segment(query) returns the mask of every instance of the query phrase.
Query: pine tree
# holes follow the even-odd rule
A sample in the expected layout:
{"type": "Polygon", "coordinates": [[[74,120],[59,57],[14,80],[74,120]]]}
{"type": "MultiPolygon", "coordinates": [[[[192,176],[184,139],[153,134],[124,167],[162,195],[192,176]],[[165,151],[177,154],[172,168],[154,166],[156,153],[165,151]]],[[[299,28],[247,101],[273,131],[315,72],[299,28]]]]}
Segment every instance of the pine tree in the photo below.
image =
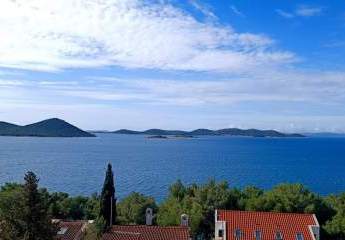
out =
{"type": "Polygon", "coordinates": [[[104,219],[106,224],[106,229],[110,228],[112,225],[116,223],[116,218],[117,214],[116,209],[116,202],[115,193],[114,180],[112,168],[111,164],[108,164],[104,183],[101,195],[100,204],[100,215],[99,217],[104,219]]]}
{"type": "Polygon", "coordinates": [[[24,240],[51,240],[55,237],[57,228],[52,222],[48,214],[48,209],[47,205],[38,189],[38,183],[39,181],[36,176],[33,172],[28,172],[25,176],[24,180],[25,180],[23,196],[24,202],[23,216],[23,220],[25,228],[24,240]]]}

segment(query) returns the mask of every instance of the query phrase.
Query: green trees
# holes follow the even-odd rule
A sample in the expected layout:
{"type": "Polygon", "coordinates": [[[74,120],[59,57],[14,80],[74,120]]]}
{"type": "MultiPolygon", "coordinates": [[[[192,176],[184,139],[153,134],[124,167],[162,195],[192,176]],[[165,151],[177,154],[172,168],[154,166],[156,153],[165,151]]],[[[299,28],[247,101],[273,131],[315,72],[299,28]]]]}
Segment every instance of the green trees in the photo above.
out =
{"type": "Polygon", "coordinates": [[[287,212],[300,213],[315,213],[317,217],[320,224],[323,224],[334,215],[334,211],[331,207],[323,198],[307,189],[303,185],[299,184],[280,184],[273,188],[272,190],[264,192],[256,188],[248,188],[243,191],[242,200],[241,200],[244,204],[244,209],[248,210],[261,211],[287,212]]]}
{"type": "Polygon", "coordinates": [[[345,239],[345,193],[343,193],[337,196],[332,195],[326,198],[326,202],[331,206],[334,211],[335,214],[333,218],[329,218],[329,219],[324,226],[324,230],[327,235],[331,238],[335,240],[340,239],[345,239]]]}
{"type": "Polygon", "coordinates": [[[204,184],[198,184],[185,185],[179,180],[170,187],[167,198],[157,206],[153,198],[135,192],[124,198],[116,205],[114,182],[111,164],[107,170],[101,196],[94,194],[89,197],[80,196],[72,197],[65,193],[50,193],[45,189],[38,189],[38,180],[34,173],[30,172],[25,175],[25,184],[6,184],[0,188],[0,240],[7,240],[19,239],[24,240],[51,240],[56,232],[56,228],[51,222],[51,217],[55,218],[76,220],[81,219],[94,219],[95,222],[87,233],[87,239],[98,239],[110,226],[111,207],[113,211],[112,221],[118,224],[145,224],[145,211],[148,207],[152,208],[157,215],[156,224],[163,226],[180,225],[181,215],[185,214],[189,215],[189,223],[193,236],[207,239],[213,236],[214,220],[214,209],[221,209],[265,211],[306,213],[315,213],[321,226],[322,239],[345,239],[345,193],[338,195],[333,195],[325,197],[317,195],[300,184],[280,184],[270,190],[264,190],[254,187],[247,187],[243,189],[232,188],[225,182],[218,182],[211,180],[204,184]]]}
{"type": "Polygon", "coordinates": [[[104,219],[107,228],[111,227],[116,221],[117,212],[116,209],[116,201],[115,194],[114,179],[111,164],[108,164],[104,183],[100,199],[100,212],[99,217],[104,219]]]}
{"type": "Polygon", "coordinates": [[[94,224],[90,224],[87,228],[84,234],[83,239],[84,240],[97,240],[101,239],[102,235],[102,232],[99,232],[98,227],[96,224],[97,223],[92,223],[94,224]]]}
{"type": "Polygon", "coordinates": [[[23,190],[21,185],[17,184],[5,184],[0,191],[0,240],[8,240],[19,239],[23,237],[25,232],[23,221],[22,211],[23,207],[23,190]]]}
{"type": "Polygon", "coordinates": [[[5,185],[1,190],[0,195],[0,239],[8,240],[12,239],[35,240],[51,240],[55,237],[57,230],[56,226],[52,222],[50,217],[48,214],[48,204],[43,193],[39,191],[38,186],[39,181],[33,172],[28,172],[25,176],[25,185],[9,184],[5,185]]]}
{"type": "Polygon", "coordinates": [[[33,172],[29,172],[24,176],[25,183],[23,189],[23,207],[24,205],[23,213],[23,220],[25,231],[24,236],[24,240],[52,240],[56,236],[57,228],[53,224],[50,217],[48,215],[48,208],[47,204],[42,197],[38,190],[38,183],[39,181],[36,176],[33,172]]]}
{"type": "Polygon", "coordinates": [[[275,187],[271,190],[265,191],[255,187],[248,187],[242,190],[234,188],[230,188],[226,182],[217,182],[211,180],[205,184],[199,185],[193,184],[189,186],[185,186],[179,180],[171,186],[168,198],[159,205],[158,220],[158,224],[163,226],[176,225],[180,225],[180,216],[184,213],[188,214],[190,218],[190,226],[194,236],[203,237],[207,239],[212,237],[214,229],[214,209],[266,211],[304,213],[315,213],[321,225],[324,226],[323,237],[330,236],[335,240],[338,235],[340,240],[345,238],[345,194],[339,198],[335,196],[326,199],[310,191],[300,184],[282,184],[275,187]],[[334,217],[335,211],[337,213],[334,217]]]}
{"type": "Polygon", "coordinates": [[[183,199],[179,200],[171,196],[163,202],[159,207],[158,217],[157,219],[158,225],[165,226],[169,226],[180,225],[181,217],[182,214],[186,214],[190,216],[189,221],[189,225],[193,234],[198,233],[201,229],[200,227],[204,216],[202,206],[198,203],[194,201],[192,197],[187,196],[183,199]]]}
{"type": "Polygon", "coordinates": [[[83,220],[96,219],[99,213],[99,197],[97,194],[93,194],[89,197],[79,196],[71,197],[66,193],[52,193],[48,195],[49,207],[48,211],[50,215],[54,218],[58,219],[79,220],[83,220]]]}
{"type": "Polygon", "coordinates": [[[158,220],[158,224],[163,226],[174,225],[180,225],[180,216],[184,213],[190,216],[190,226],[193,234],[203,236],[208,238],[212,236],[214,227],[214,210],[218,208],[225,209],[232,206],[232,200],[231,198],[232,194],[226,182],[217,183],[213,180],[212,180],[205,184],[200,186],[194,184],[187,187],[182,184],[181,181],[178,181],[170,187],[170,193],[167,199],[159,207],[158,220]]]}
{"type": "Polygon", "coordinates": [[[147,208],[149,208],[153,209],[153,212],[156,213],[158,209],[157,205],[152,197],[147,197],[142,194],[134,192],[119,202],[119,203],[117,207],[118,213],[118,222],[121,224],[145,224],[145,213],[147,208]]]}

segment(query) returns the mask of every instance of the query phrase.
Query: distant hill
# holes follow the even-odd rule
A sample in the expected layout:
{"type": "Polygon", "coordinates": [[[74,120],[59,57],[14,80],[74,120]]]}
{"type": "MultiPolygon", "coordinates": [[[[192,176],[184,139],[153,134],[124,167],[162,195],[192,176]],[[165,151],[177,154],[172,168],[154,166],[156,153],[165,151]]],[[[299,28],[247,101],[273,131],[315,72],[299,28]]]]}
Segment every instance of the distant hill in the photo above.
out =
{"type": "Polygon", "coordinates": [[[226,129],[215,130],[205,129],[197,129],[192,131],[170,130],[155,129],[151,129],[144,131],[135,131],[124,129],[112,132],[116,134],[140,134],[160,136],[174,135],[181,136],[218,136],[222,135],[239,136],[262,137],[305,137],[300,134],[287,134],[283,133],[273,130],[268,130],[248,129],[246,130],[234,128],[228,128],[226,129]]]}
{"type": "Polygon", "coordinates": [[[227,135],[242,136],[246,136],[265,137],[303,137],[303,135],[299,134],[287,134],[283,133],[273,130],[266,130],[250,129],[244,130],[235,128],[231,128],[229,129],[225,129],[217,130],[216,132],[221,135],[227,135]]]}
{"type": "Polygon", "coordinates": [[[177,130],[168,130],[154,129],[151,129],[147,130],[141,133],[144,133],[142,134],[153,135],[182,135],[186,134],[186,132],[177,130]]]}
{"type": "Polygon", "coordinates": [[[302,135],[313,137],[317,137],[334,138],[343,138],[345,137],[345,133],[339,133],[325,132],[321,132],[319,133],[305,133],[302,135]]]}
{"type": "Polygon", "coordinates": [[[195,135],[193,136],[200,135],[220,135],[216,132],[218,131],[215,131],[207,129],[198,129],[194,130],[188,133],[191,135],[195,135]]]}
{"type": "Polygon", "coordinates": [[[116,131],[116,133],[121,134],[138,134],[141,132],[124,129],[121,129],[121,130],[116,131]]]}
{"type": "Polygon", "coordinates": [[[13,129],[18,127],[20,126],[9,123],[5,122],[0,122],[0,133],[4,133],[5,134],[11,131],[11,129],[13,129]]]}
{"type": "Polygon", "coordinates": [[[60,119],[54,118],[50,119],[24,126],[20,126],[9,123],[4,122],[0,122],[0,136],[26,136],[49,137],[94,137],[95,135],[84,131],[60,119]]]}

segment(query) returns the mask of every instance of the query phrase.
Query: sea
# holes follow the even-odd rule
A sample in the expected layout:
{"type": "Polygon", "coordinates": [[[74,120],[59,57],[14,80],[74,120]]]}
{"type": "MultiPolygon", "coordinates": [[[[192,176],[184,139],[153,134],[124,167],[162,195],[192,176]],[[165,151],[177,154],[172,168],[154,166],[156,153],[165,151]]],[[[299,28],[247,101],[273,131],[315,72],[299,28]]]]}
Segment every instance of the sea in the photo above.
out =
{"type": "Polygon", "coordinates": [[[158,202],[166,197],[170,185],[180,179],[186,184],[197,183],[204,183],[211,179],[219,181],[227,180],[231,187],[243,188],[250,185],[265,189],[269,189],[280,183],[302,183],[311,190],[321,195],[334,194],[345,192],[345,137],[269,138],[240,137],[220,136],[206,136],[191,138],[154,139],[141,135],[124,135],[103,133],[94,138],[49,138],[27,137],[0,137],[0,185],[10,182],[23,182],[24,174],[28,171],[33,171],[38,175],[41,187],[46,187],[49,191],[66,192],[73,196],[80,195],[88,196],[93,193],[101,191],[107,163],[112,163],[115,178],[116,196],[121,199],[132,192],[138,192],[154,197],[158,202]]]}

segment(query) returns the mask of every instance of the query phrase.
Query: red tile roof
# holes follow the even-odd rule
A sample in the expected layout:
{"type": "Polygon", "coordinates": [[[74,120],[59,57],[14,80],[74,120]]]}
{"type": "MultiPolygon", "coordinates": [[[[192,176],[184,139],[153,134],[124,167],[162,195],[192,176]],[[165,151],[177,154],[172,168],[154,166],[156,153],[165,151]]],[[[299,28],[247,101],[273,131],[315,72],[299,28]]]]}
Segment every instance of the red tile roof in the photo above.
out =
{"type": "Polygon", "coordinates": [[[83,234],[83,230],[84,230],[87,224],[87,222],[85,221],[67,221],[57,220],[59,228],[61,234],[57,234],[56,240],[80,240],[83,234]]]}
{"type": "Polygon", "coordinates": [[[102,238],[102,240],[141,240],[141,236],[140,233],[136,233],[118,232],[112,232],[110,233],[105,233],[102,238]]]}
{"type": "Polygon", "coordinates": [[[125,226],[117,225],[113,226],[110,232],[103,235],[102,240],[188,240],[190,239],[188,227],[165,227],[155,226],[135,225],[131,225],[125,226]]]}
{"type": "Polygon", "coordinates": [[[303,240],[313,240],[314,238],[309,226],[319,226],[315,216],[311,214],[278,213],[268,212],[234,211],[222,210],[217,210],[217,217],[218,221],[226,221],[226,234],[227,240],[236,240],[235,235],[235,231],[240,228],[241,232],[241,236],[240,240],[251,240],[255,239],[254,235],[256,230],[261,231],[261,240],[274,240],[277,232],[281,232],[282,234],[283,240],[296,240],[297,233],[303,233],[303,240]]]}

